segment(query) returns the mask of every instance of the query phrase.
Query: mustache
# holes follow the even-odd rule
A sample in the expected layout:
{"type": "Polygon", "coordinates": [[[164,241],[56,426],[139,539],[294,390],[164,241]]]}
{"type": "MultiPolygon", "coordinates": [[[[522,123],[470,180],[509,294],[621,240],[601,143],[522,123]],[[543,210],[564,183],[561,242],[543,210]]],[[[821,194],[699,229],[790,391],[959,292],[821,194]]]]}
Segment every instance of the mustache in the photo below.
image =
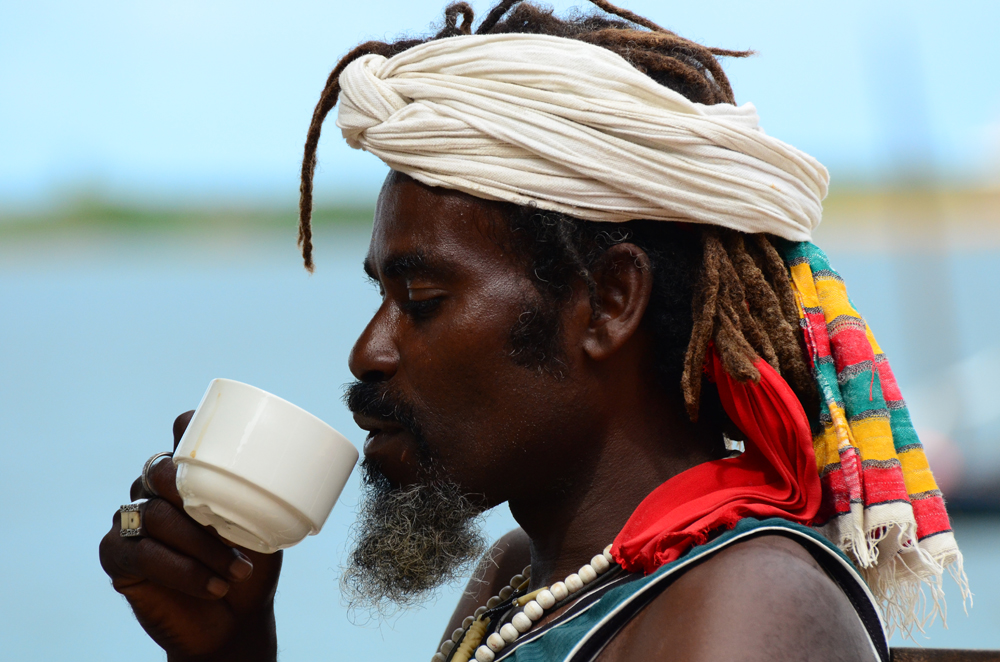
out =
{"type": "Polygon", "coordinates": [[[346,386],[343,398],[345,404],[352,413],[365,415],[376,419],[397,424],[412,435],[416,440],[421,453],[427,458],[431,453],[422,432],[415,406],[397,393],[393,392],[385,382],[368,382],[356,381],[346,386]]]}

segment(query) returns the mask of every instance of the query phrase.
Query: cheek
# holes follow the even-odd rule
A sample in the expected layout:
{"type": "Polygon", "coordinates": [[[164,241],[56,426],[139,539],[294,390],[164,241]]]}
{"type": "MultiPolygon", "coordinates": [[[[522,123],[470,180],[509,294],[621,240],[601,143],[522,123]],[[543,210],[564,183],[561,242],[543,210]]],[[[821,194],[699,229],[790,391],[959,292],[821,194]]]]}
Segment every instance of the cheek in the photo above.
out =
{"type": "Polygon", "coordinates": [[[453,467],[455,461],[480,463],[497,462],[499,454],[523,445],[527,440],[536,436],[538,408],[551,408],[554,379],[515,364],[509,356],[510,331],[523,311],[523,298],[505,288],[495,287],[474,298],[458,301],[443,315],[421,329],[418,325],[409,331],[400,352],[402,375],[423,418],[421,422],[429,443],[442,461],[453,467]]]}
{"type": "Polygon", "coordinates": [[[418,396],[428,400],[425,404],[433,408],[455,406],[488,406],[505,386],[500,383],[509,379],[508,341],[511,327],[520,313],[520,307],[504,299],[479,296],[453,302],[440,317],[424,325],[415,325],[404,342],[400,358],[408,381],[418,396]]]}

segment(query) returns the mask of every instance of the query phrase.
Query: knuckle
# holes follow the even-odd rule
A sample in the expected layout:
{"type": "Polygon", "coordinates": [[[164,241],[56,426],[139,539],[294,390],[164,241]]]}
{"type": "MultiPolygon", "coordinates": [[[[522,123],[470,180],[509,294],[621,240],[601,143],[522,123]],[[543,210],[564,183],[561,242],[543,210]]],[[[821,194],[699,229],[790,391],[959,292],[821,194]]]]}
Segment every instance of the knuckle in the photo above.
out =
{"type": "Polygon", "coordinates": [[[152,499],[146,503],[145,515],[146,519],[146,528],[155,531],[159,534],[174,537],[183,533],[187,523],[187,515],[183,515],[172,503],[163,499],[152,499]]]}
{"type": "Polygon", "coordinates": [[[155,518],[158,519],[164,516],[164,510],[169,510],[170,505],[161,498],[153,497],[148,500],[142,507],[143,518],[148,521],[155,518]]]}
{"type": "Polygon", "coordinates": [[[162,563],[164,555],[164,548],[154,540],[144,537],[139,539],[134,548],[134,554],[127,556],[124,569],[136,572],[141,572],[143,575],[148,576],[148,571],[153,568],[162,563]]]}
{"type": "Polygon", "coordinates": [[[114,581],[130,574],[131,566],[131,550],[126,546],[117,531],[112,530],[103,537],[99,546],[99,557],[102,569],[114,581]]]}
{"type": "Polygon", "coordinates": [[[146,507],[145,526],[150,535],[194,556],[214,569],[223,571],[227,570],[234,557],[231,551],[223,544],[215,540],[184,512],[162,499],[156,499],[149,502],[146,507]]]}
{"type": "Polygon", "coordinates": [[[114,542],[111,536],[116,534],[112,531],[105,535],[101,540],[99,546],[99,558],[103,569],[108,575],[112,575],[113,567],[111,561],[114,554],[114,542]]]}
{"type": "Polygon", "coordinates": [[[173,538],[177,532],[176,512],[173,506],[161,498],[153,498],[146,503],[143,509],[143,524],[148,533],[159,538],[173,538]]]}

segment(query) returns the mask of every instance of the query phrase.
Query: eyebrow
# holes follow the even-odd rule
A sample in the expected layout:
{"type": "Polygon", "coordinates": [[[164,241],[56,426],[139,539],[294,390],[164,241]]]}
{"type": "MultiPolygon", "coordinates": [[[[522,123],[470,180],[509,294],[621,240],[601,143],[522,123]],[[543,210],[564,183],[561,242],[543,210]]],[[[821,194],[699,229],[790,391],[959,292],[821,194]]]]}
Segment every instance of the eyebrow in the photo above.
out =
{"type": "MultiPolygon", "coordinates": [[[[381,266],[381,272],[384,278],[410,278],[417,275],[448,275],[453,273],[454,269],[447,264],[438,262],[429,258],[424,254],[417,251],[391,256],[384,261],[381,266]]],[[[363,264],[364,270],[369,279],[379,282],[375,268],[371,260],[366,257],[363,264]]]]}

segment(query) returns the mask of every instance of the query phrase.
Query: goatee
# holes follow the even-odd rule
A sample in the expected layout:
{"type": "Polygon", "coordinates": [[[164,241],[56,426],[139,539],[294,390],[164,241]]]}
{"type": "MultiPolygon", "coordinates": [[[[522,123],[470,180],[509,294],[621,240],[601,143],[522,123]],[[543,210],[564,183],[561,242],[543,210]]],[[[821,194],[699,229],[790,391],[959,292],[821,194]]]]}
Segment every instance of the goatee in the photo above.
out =
{"type": "Polygon", "coordinates": [[[467,573],[486,549],[486,541],[480,529],[482,508],[469,499],[457,485],[446,480],[436,479],[404,487],[394,487],[377,467],[366,461],[363,465],[363,496],[358,520],[353,529],[354,545],[341,581],[341,590],[350,610],[355,613],[366,612],[373,618],[386,618],[398,610],[423,602],[434,589],[467,573]]]}

